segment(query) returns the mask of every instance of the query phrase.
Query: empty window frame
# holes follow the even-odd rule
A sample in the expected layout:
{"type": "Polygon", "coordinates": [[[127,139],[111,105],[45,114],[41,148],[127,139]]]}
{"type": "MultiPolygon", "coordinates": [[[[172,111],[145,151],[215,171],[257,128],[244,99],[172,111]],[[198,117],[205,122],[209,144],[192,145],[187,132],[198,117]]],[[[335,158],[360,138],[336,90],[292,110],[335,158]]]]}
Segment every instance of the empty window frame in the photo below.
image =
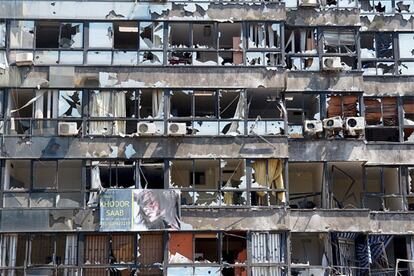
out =
{"type": "Polygon", "coordinates": [[[372,210],[381,211],[396,211],[404,209],[403,197],[400,186],[400,169],[397,167],[364,167],[365,169],[364,205],[364,207],[372,210]]]}
{"type": "Polygon", "coordinates": [[[244,124],[243,124],[245,101],[245,95],[243,90],[176,90],[170,92],[169,128],[168,132],[174,134],[178,134],[182,135],[186,134],[199,135],[235,135],[244,134],[244,124]],[[170,125],[175,125],[179,126],[178,133],[173,133],[170,125]]]}
{"type": "Polygon", "coordinates": [[[282,159],[253,159],[247,161],[248,167],[251,171],[250,180],[250,202],[252,206],[271,206],[282,205],[286,203],[285,174],[285,161],[282,159]]]}
{"type": "Polygon", "coordinates": [[[286,115],[284,111],[285,108],[283,99],[281,94],[273,90],[261,89],[249,89],[247,92],[247,116],[248,120],[247,125],[247,130],[249,135],[285,135],[285,128],[284,119],[286,115]]]}
{"type": "Polygon", "coordinates": [[[399,125],[400,127],[398,112],[398,98],[394,97],[364,97],[365,114],[366,126],[365,134],[367,141],[377,141],[400,142],[400,133],[399,125]]]}
{"type": "Polygon", "coordinates": [[[320,99],[322,95],[318,94],[294,93],[285,94],[285,100],[287,113],[288,125],[288,133],[290,138],[302,138],[306,135],[313,136],[313,134],[308,133],[304,132],[304,125],[306,120],[321,120],[321,107],[320,105],[321,101],[320,99]]]}
{"type": "Polygon", "coordinates": [[[283,26],[283,24],[275,22],[247,22],[247,30],[248,30],[246,35],[248,40],[246,54],[246,66],[279,66],[283,64],[282,57],[281,46],[282,42],[281,29],[283,26]]]}
{"type": "Polygon", "coordinates": [[[318,42],[317,28],[293,28],[285,30],[285,41],[286,63],[287,68],[293,70],[319,71],[320,66],[319,65],[318,42]]]}
{"type": "Polygon", "coordinates": [[[170,176],[171,180],[170,187],[181,188],[181,205],[190,206],[246,206],[247,202],[246,181],[246,176],[245,160],[241,159],[234,159],[206,160],[197,159],[195,160],[170,160],[170,176]]]}
{"type": "Polygon", "coordinates": [[[361,32],[360,35],[361,59],[362,63],[362,68],[364,71],[364,75],[391,75],[395,74],[395,64],[394,43],[395,37],[394,33],[382,32],[361,32]]]}
{"type": "Polygon", "coordinates": [[[82,188],[82,162],[75,160],[43,161],[7,160],[4,167],[3,204],[4,208],[29,208],[27,207],[38,208],[46,207],[53,208],[71,208],[82,207],[84,203],[82,188]]]}
{"type": "Polygon", "coordinates": [[[10,61],[14,63],[17,53],[34,53],[34,64],[39,65],[68,64],[83,64],[83,23],[64,22],[52,21],[11,21],[10,24],[10,61]]]}
{"type": "Polygon", "coordinates": [[[88,180],[86,186],[88,190],[94,191],[103,188],[134,188],[136,183],[136,163],[132,161],[127,162],[119,161],[91,161],[87,163],[88,176],[88,180]]]}
{"type": "MultiPolygon", "coordinates": [[[[357,48],[358,44],[356,40],[357,36],[357,29],[341,29],[323,28],[319,30],[318,35],[320,36],[319,41],[323,44],[319,46],[321,50],[321,56],[323,69],[329,70],[331,69],[330,62],[332,58],[340,59],[340,68],[333,68],[334,69],[352,70],[357,69],[358,65],[358,54],[357,48]]],[[[334,67],[337,65],[333,64],[334,67]]]]}
{"type": "Polygon", "coordinates": [[[324,267],[325,261],[328,261],[328,253],[327,246],[328,234],[324,233],[291,233],[291,268],[292,274],[301,275],[323,275],[328,272],[328,268],[324,267]]]}
{"type": "Polygon", "coordinates": [[[405,187],[403,186],[405,188],[405,192],[407,196],[407,207],[410,211],[414,210],[414,167],[410,166],[405,169],[406,174],[402,176],[405,177],[406,185],[405,187]]]}
{"type": "Polygon", "coordinates": [[[343,209],[362,208],[361,196],[363,192],[363,170],[361,162],[329,162],[327,165],[329,180],[328,186],[329,192],[329,208],[338,208],[343,209]]]}
{"type": "Polygon", "coordinates": [[[289,172],[289,207],[294,208],[305,209],[322,208],[323,204],[323,196],[324,163],[315,163],[309,162],[303,163],[289,162],[288,170],[289,172]]]}

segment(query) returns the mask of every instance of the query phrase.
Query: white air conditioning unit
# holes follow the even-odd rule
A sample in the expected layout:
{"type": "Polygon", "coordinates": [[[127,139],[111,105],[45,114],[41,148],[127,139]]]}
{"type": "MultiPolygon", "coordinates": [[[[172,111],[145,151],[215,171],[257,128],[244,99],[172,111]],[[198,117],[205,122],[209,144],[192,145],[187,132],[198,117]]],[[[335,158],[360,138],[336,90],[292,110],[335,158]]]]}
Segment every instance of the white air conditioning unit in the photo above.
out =
{"type": "Polygon", "coordinates": [[[156,127],[155,123],[141,122],[140,121],[137,125],[137,129],[138,135],[142,136],[149,135],[154,135],[156,132],[156,127]]]}
{"type": "Polygon", "coordinates": [[[319,5],[319,4],[318,0],[300,0],[299,2],[299,6],[304,7],[318,7],[319,5]]]}
{"type": "Polygon", "coordinates": [[[16,56],[16,60],[15,62],[17,66],[29,66],[33,65],[33,53],[17,53],[16,56]]]}
{"type": "Polygon", "coordinates": [[[168,123],[168,134],[171,135],[185,135],[187,132],[186,127],[186,123],[168,123]]]}
{"type": "Polygon", "coordinates": [[[363,117],[347,117],[345,121],[345,127],[347,131],[350,135],[357,135],[357,133],[363,131],[365,128],[365,118],[363,117]]]}
{"type": "Polygon", "coordinates": [[[343,127],[343,122],[341,117],[338,116],[329,118],[323,120],[323,126],[325,129],[332,130],[342,129],[343,127]]]}
{"type": "Polygon", "coordinates": [[[323,129],[322,121],[318,120],[305,120],[304,127],[304,131],[309,134],[315,134],[320,133],[324,130],[323,129]]]}
{"type": "Polygon", "coordinates": [[[73,136],[78,134],[77,123],[75,122],[59,122],[58,125],[58,135],[63,136],[73,136]]]}
{"type": "Polygon", "coordinates": [[[342,70],[343,68],[340,57],[324,57],[323,60],[323,70],[331,71],[335,71],[342,70]]]}

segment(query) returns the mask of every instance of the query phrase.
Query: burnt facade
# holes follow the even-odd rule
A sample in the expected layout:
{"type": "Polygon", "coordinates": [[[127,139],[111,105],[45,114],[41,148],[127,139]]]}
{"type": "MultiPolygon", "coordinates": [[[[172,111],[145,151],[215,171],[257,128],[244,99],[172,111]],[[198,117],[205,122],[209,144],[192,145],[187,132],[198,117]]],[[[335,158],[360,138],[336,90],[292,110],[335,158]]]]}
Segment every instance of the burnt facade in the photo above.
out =
{"type": "Polygon", "coordinates": [[[314,0],[258,1],[82,1],[78,0],[54,1],[0,1],[0,144],[1,178],[0,201],[0,275],[213,275],[236,276],[339,275],[412,275],[414,260],[414,29],[413,25],[414,1],[314,0]],[[131,203],[154,199],[146,191],[164,198],[173,193],[179,196],[178,205],[163,211],[176,211],[177,217],[158,223],[159,213],[142,228],[104,228],[105,222],[128,215],[136,222],[143,218],[127,213],[131,203]],[[126,200],[102,202],[103,195],[107,192],[127,194],[126,200]]]}

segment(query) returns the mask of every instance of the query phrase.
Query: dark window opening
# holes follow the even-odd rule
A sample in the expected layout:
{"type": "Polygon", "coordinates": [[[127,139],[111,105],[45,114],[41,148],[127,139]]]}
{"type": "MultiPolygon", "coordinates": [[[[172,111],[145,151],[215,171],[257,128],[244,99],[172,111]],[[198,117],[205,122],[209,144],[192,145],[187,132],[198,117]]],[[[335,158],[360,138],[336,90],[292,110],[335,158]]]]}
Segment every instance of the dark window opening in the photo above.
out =
{"type": "Polygon", "coordinates": [[[114,48],[117,49],[137,49],[138,47],[138,26],[136,22],[121,22],[117,23],[114,23],[114,48]]]}

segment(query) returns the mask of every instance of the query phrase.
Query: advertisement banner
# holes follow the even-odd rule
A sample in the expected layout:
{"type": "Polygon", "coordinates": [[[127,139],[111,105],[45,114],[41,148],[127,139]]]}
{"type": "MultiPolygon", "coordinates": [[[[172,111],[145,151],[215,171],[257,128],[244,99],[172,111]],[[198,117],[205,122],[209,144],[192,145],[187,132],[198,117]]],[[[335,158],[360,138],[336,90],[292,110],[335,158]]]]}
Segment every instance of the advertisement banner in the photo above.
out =
{"type": "Polygon", "coordinates": [[[131,189],[107,189],[100,194],[100,231],[136,231],[159,230],[180,230],[180,196],[179,191],[171,190],[131,189]]]}

